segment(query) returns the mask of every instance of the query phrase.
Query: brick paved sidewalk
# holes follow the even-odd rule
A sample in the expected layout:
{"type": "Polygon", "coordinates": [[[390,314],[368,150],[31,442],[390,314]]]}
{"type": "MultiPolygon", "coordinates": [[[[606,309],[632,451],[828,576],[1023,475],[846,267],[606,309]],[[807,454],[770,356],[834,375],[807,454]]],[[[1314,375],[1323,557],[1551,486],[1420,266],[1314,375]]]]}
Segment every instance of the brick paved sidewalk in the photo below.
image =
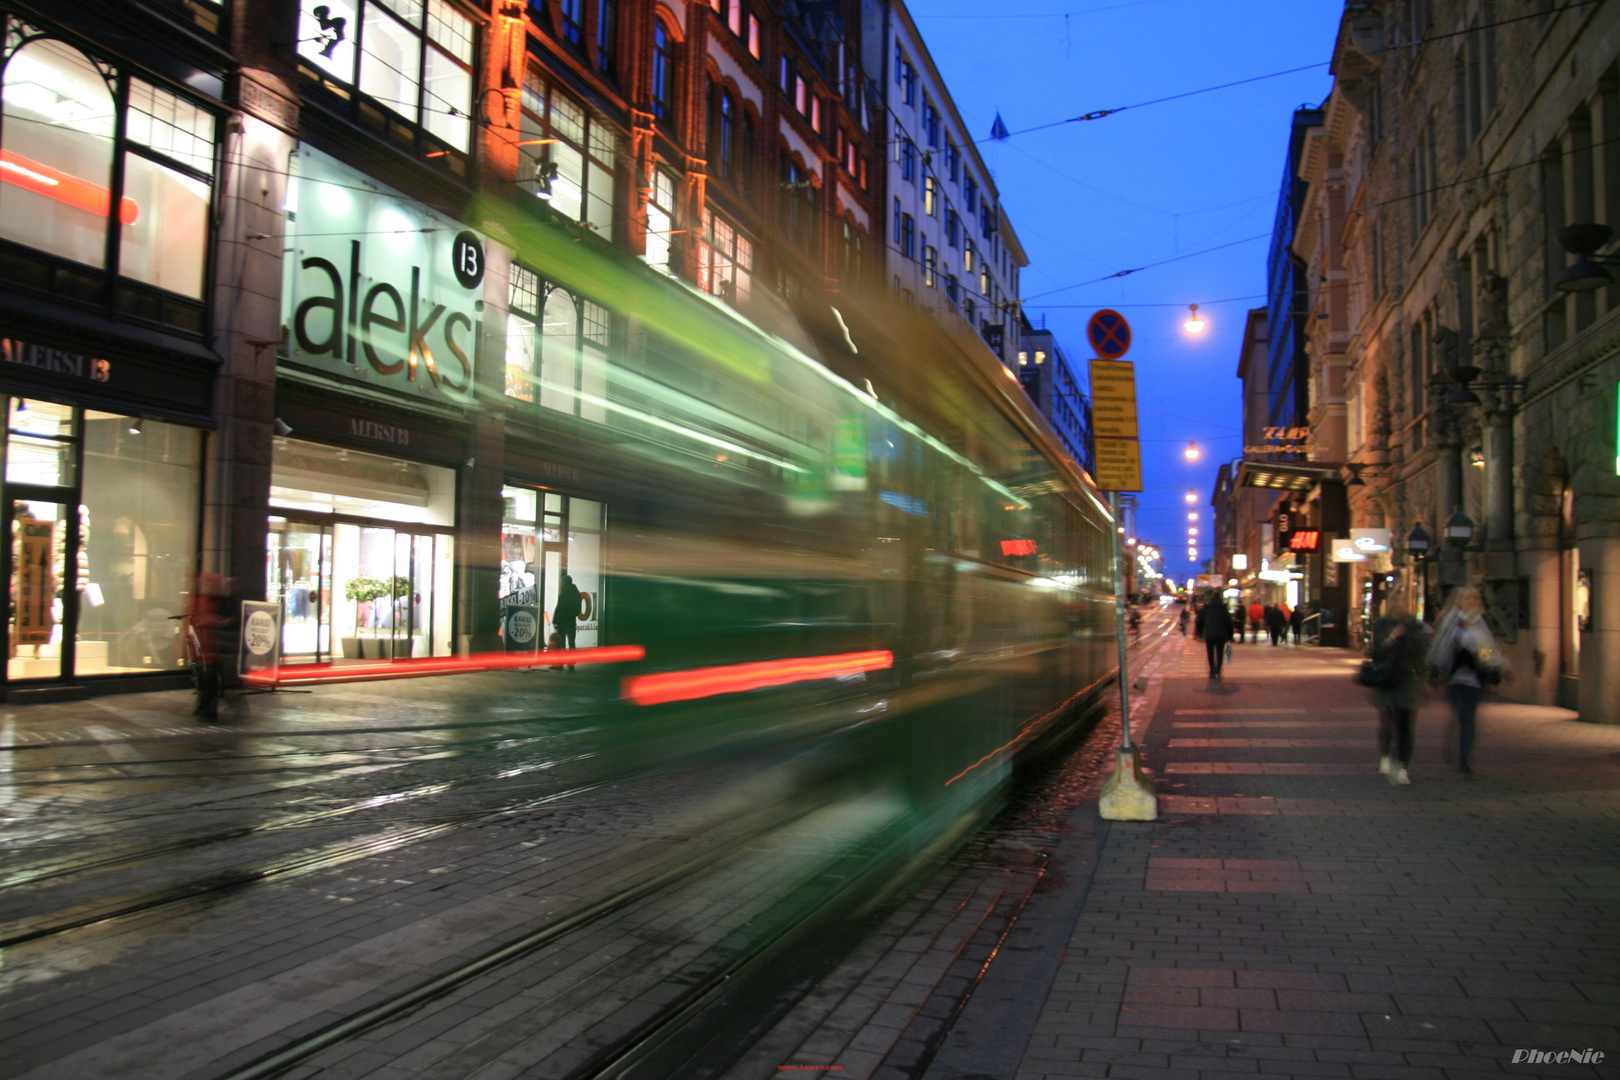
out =
{"type": "MultiPolygon", "coordinates": [[[[1222,685],[1207,682],[1201,644],[1172,640],[1134,721],[1145,726],[1145,762],[1160,777],[1161,819],[1152,824],[1094,823],[1094,800],[1075,810],[1065,841],[1044,850],[1048,876],[1010,926],[972,948],[972,926],[955,935],[950,956],[929,960],[930,946],[899,935],[888,953],[867,952],[864,972],[845,970],[842,997],[823,1008],[868,1016],[856,1037],[835,1044],[826,1024],[783,1063],[843,1066],[840,1076],[949,1078],[1321,1076],[1450,1080],[1492,1076],[1620,1076],[1620,729],[1580,724],[1566,711],[1500,702],[1484,704],[1471,779],[1445,764],[1446,706],[1436,697],[1420,710],[1411,786],[1391,787],[1377,771],[1376,714],[1350,679],[1360,657],[1338,650],[1240,644],[1222,685]],[[913,969],[967,956],[970,974],[919,995],[914,983],[878,991],[908,949],[913,969]],[[1515,1049],[1603,1051],[1600,1065],[1513,1064],[1515,1049]],[[931,1049],[895,1041],[927,1017],[950,1034],[931,1049]],[[1038,992],[1021,1017],[1016,1004],[1033,984],[1038,992]]],[[[976,910],[964,890],[943,889],[935,907],[901,914],[925,928],[976,910]]]]}

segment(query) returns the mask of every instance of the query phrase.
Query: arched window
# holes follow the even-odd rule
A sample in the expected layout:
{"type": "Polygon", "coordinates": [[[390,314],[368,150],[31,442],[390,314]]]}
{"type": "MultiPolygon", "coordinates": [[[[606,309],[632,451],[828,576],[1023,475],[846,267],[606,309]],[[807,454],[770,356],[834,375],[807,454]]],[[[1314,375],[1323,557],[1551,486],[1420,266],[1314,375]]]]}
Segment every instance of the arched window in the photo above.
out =
{"type": "Polygon", "coordinates": [[[662,20],[655,20],[653,39],[653,62],[651,86],[651,111],[658,120],[669,121],[672,117],[675,56],[669,29],[662,20]]]}
{"type": "Polygon", "coordinates": [[[115,102],[106,75],[81,53],[59,40],[37,39],[19,48],[6,63],[3,94],[4,186],[0,188],[0,236],[93,267],[104,268],[114,148],[115,102]]]}
{"type": "Polygon", "coordinates": [[[718,162],[720,175],[727,178],[732,178],[734,161],[735,118],[736,106],[731,95],[722,89],[719,94],[718,103],[718,162]]]}
{"type": "Polygon", "coordinates": [[[600,70],[610,73],[613,63],[613,55],[616,43],[616,13],[615,0],[598,0],[596,33],[597,55],[597,63],[600,70]]]}

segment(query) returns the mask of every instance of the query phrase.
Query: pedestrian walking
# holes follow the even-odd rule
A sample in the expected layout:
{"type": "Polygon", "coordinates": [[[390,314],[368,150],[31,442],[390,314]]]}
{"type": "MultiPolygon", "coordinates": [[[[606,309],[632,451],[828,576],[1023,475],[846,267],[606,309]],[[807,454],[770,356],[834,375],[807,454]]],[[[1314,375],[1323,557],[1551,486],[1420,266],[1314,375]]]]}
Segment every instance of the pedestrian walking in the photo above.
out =
{"type": "Polygon", "coordinates": [[[1294,646],[1299,646],[1301,639],[1301,635],[1304,618],[1303,606],[1293,608],[1288,620],[1294,646]]]}
{"type": "Polygon", "coordinates": [[[1239,600],[1231,609],[1234,625],[1234,642],[1241,643],[1244,639],[1244,633],[1247,613],[1244,605],[1239,600]]]}
{"type": "Polygon", "coordinates": [[[1279,607],[1275,605],[1267,606],[1265,614],[1265,624],[1272,646],[1279,645],[1283,627],[1285,623],[1285,619],[1279,607]]]}
{"type": "Polygon", "coordinates": [[[1455,590],[1441,616],[1430,656],[1430,670],[1446,687],[1447,696],[1454,710],[1458,729],[1458,767],[1465,775],[1472,772],[1470,761],[1474,741],[1477,706],[1484,687],[1498,683],[1504,675],[1504,666],[1494,635],[1485,621],[1483,603],[1477,589],[1462,585],[1455,590]]]}
{"type": "MultiPolygon", "coordinates": [[[[554,630],[560,636],[563,647],[569,650],[576,649],[576,635],[577,621],[582,609],[582,595],[569,574],[561,574],[559,591],[552,617],[554,630]]],[[[574,665],[568,664],[568,670],[574,670],[574,665]]]]}
{"type": "Polygon", "coordinates": [[[1188,624],[1190,620],[1190,612],[1187,606],[1183,606],[1179,614],[1178,621],[1179,628],[1182,635],[1186,637],[1188,624]]]}
{"type": "Polygon", "coordinates": [[[1379,771],[1395,785],[1410,784],[1409,769],[1412,756],[1415,714],[1421,699],[1421,679],[1426,651],[1423,628],[1398,601],[1386,605],[1386,614],[1374,623],[1370,670],[1374,700],[1379,712],[1379,771]]]}
{"type": "Polygon", "coordinates": [[[1231,616],[1222,597],[1217,593],[1211,597],[1199,612],[1196,624],[1197,633],[1205,641],[1210,681],[1222,682],[1222,669],[1226,648],[1232,637],[1233,624],[1231,616]]]}
{"type": "Polygon", "coordinates": [[[1264,623],[1266,609],[1257,598],[1248,605],[1248,618],[1251,629],[1251,641],[1257,642],[1266,631],[1264,623]]]}

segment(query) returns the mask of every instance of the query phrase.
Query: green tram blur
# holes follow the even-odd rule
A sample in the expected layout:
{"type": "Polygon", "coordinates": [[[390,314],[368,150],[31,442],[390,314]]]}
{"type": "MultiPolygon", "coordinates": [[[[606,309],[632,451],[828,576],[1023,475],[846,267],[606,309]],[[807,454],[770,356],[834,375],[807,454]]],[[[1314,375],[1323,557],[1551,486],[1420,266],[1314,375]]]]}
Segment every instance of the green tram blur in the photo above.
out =
{"type": "MultiPolygon", "coordinates": [[[[1093,484],[1064,454],[1017,384],[985,349],[971,349],[941,325],[898,304],[844,297],[796,303],[756,295],[748,316],[635,260],[519,219],[511,208],[494,206],[476,218],[542,278],[618,315],[604,388],[588,396],[598,420],[559,414],[537,457],[575,461],[606,488],[582,493],[606,501],[610,518],[603,558],[601,645],[640,644],[645,660],[577,671],[601,717],[604,750],[642,767],[689,755],[787,755],[787,785],[883,794],[885,810],[910,847],[925,846],[992,807],[1022,753],[1056,737],[1087,713],[1116,669],[1111,568],[1114,525],[1093,484]],[[637,705],[623,691],[635,675],[874,651],[891,652],[893,664],[881,670],[663,704],[637,705]]],[[[577,386],[547,387],[543,356],[539,389],[585,395],[577,386]]]]}

